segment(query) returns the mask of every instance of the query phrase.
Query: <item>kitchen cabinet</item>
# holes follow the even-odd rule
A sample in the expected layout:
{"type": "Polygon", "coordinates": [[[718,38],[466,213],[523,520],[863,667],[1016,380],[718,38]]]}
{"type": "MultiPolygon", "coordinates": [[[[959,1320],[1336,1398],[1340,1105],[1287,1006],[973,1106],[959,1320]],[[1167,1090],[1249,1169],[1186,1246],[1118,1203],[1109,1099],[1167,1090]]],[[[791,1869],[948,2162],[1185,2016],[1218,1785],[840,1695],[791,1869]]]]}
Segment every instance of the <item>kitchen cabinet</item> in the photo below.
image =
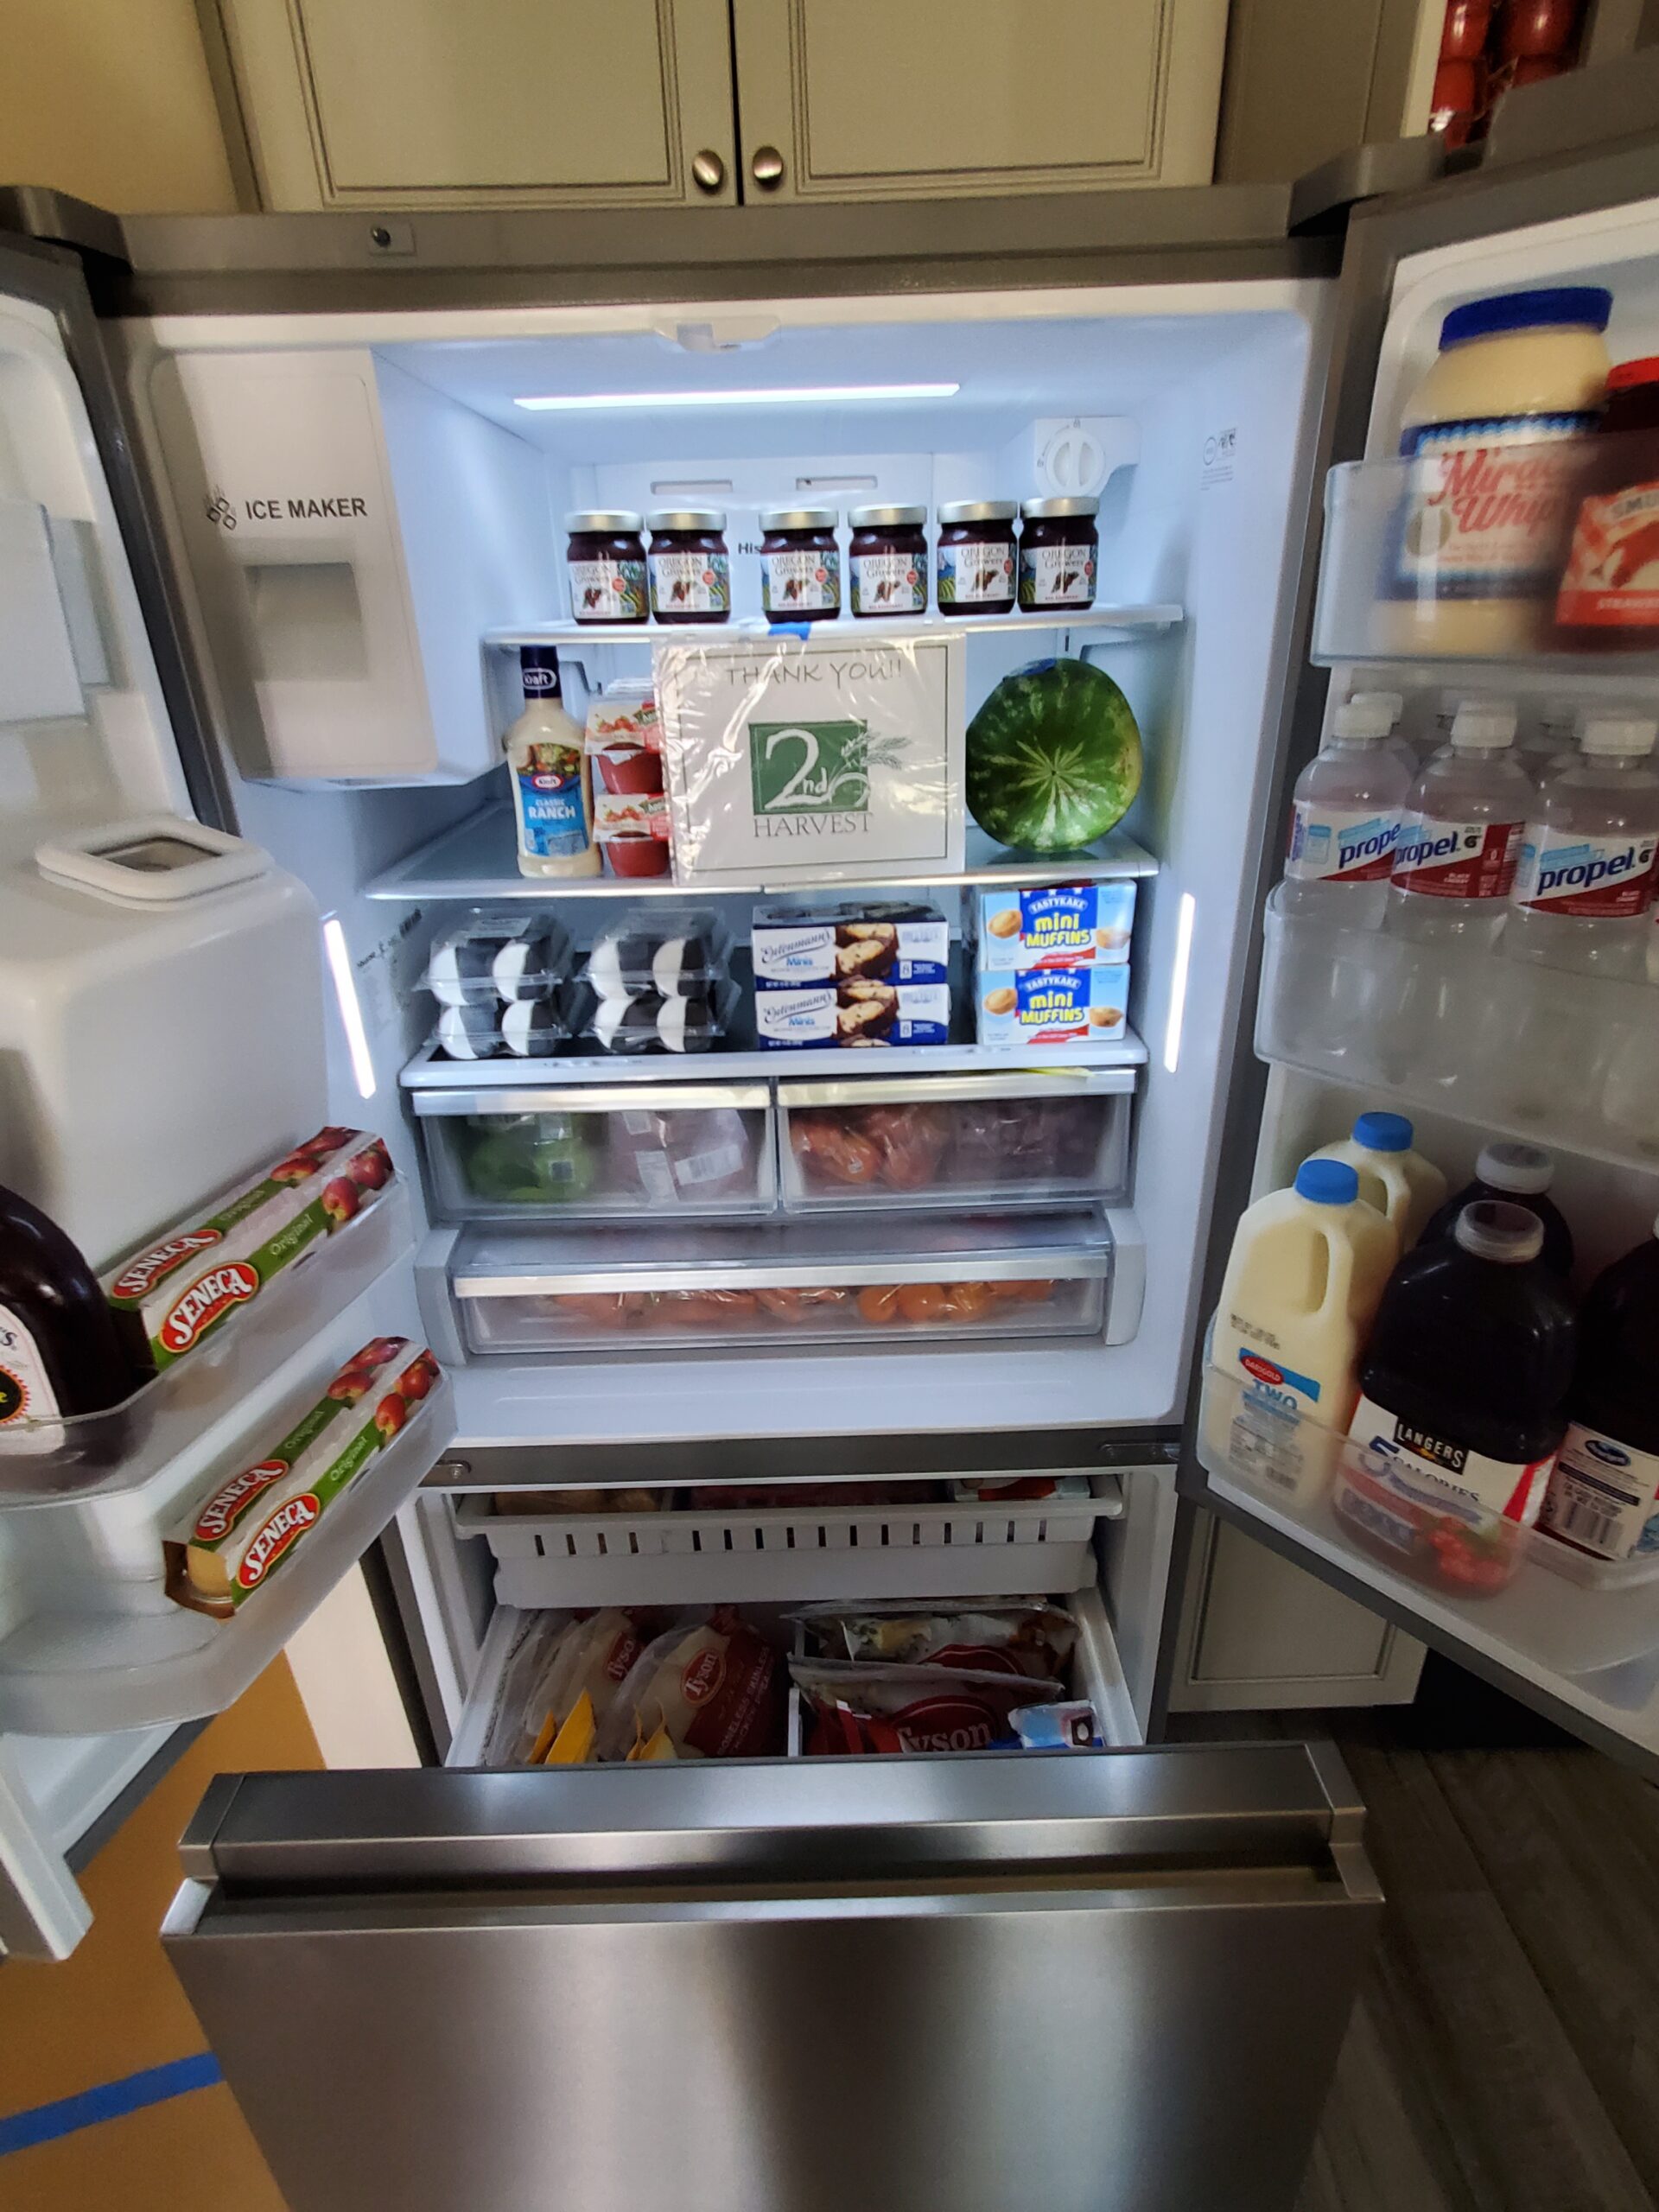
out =
{"type": "Polygon", "coordinates": [[[873,200],[1210,181],[1229,16],[1227,0],[1052,0],[1039,16],[987,0],[615,0],[599,20],[573,0],[477,0],[463,12],[436,0],[199,0],[233,143],[245,139],[262,204],[269,209],[507,206],[655,207],[736,200],[873,200]]]}
{"type": "Polygon", "coordinates": [[[610,0],[601,17],[576,0],[473,0],[462,10],[437,0],[200,0],[208,48],[222,59],[263,203],[268,209],[510,206],[656,207],[734,199],[734,119],[726,0],[610,0]]]}
{"type": "Polygon", "coordinates": [[[895,8],[886,0],[734,0],[744,196],[841,201],[1090,189],[1126,185],[1210,182],[1228,16],[1226,0],[1125,0],[1104,9],[1095,0],[1052,0],[1039,11],[1009,9],[1003,0],[919,0],[895,8]]]}

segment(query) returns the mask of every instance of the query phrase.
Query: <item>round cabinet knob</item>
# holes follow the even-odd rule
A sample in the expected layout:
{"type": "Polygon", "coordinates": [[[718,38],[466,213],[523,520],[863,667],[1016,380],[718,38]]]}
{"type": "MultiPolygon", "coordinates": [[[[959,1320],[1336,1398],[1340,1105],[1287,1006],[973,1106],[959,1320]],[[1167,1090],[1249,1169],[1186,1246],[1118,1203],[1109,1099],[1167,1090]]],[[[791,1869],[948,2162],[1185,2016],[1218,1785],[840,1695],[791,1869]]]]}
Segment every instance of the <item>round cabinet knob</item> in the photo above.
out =
{"type": "Polygon", "coordinates": [[[724,184],[726,175],[725,162],[718,152],[711,149],[705,149],[698,151],[694,156],[691,166],[694,181],[701,190],[711,194],[717,193],[724,184]]]}
{"type": "Polygon", "coordinates": [[[751,160],[751,174],[753,181],[764,189],[773,190],[781,183],[785,172],[785,165],[782,155],[775,146],[765,145],[755,149],[751,160]]]}

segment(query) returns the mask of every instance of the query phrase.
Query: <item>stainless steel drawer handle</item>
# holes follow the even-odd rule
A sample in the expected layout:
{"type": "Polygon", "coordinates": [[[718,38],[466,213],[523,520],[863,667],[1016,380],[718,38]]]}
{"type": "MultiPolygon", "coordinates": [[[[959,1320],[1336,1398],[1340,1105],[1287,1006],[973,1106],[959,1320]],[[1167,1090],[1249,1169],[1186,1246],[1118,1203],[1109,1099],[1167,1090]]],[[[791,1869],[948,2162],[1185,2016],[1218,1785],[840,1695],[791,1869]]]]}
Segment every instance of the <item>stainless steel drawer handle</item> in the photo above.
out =
{"type": "Polygon", "coordinates": [[[695,155],[691,165],[692,175],[698,188],[705,193],[713,194],[721,190],[726,177],[726,165],[721,155],[712,149],[702,149],[695,155]]]}
{"type": "Polygon", "coordinates": [[[751,159],[751,174],[753,181],[764,189],[775,190],[785,176],[785,165],[783,156],[776,146],[764,145],[756,149],[751,159]]]}

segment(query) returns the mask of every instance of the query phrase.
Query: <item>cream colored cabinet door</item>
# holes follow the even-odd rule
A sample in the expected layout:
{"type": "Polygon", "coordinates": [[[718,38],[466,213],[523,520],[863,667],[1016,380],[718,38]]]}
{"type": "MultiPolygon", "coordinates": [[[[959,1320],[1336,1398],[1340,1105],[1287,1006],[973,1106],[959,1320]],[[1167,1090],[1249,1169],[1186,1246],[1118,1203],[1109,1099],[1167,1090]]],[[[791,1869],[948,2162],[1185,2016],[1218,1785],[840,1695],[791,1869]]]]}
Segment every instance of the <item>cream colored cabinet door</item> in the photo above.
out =
{"type": "Polygon", "coordinates": [[[264,206],[273,210],[440,206],[661,207],[735,198],[729,20],[721,0],[200,0],[210,39],[220,41],[264,206]]]}
{"type": "Polygon", "coordinates": [[[1211,181],[1227,24],[1227,0],[734,0],[746,200],[847,200],[1057,191],[1211,181]]]}

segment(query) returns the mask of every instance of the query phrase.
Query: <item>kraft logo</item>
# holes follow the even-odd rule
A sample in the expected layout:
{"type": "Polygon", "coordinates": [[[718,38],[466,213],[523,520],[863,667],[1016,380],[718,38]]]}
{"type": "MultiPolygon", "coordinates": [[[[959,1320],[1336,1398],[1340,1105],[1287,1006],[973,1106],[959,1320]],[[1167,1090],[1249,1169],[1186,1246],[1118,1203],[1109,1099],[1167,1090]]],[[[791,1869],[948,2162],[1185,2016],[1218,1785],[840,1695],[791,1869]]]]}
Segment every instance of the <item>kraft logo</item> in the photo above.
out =
{"type": "Polygon", "coordinates": [[[1631,1464],[1630,1453],[1617,1445],[1601,1438],[1586,1438],[1584,1447],[1589,1454],[1602,1463],[1613,1466],[1624,1467],[1631,1464]]]}
{"type": "Polygon", "coordinates": [[[1246,1352],[1241,1354],[1240,1363],[1244,1370],[1255,1381],[1273,1389],[1283,1388],[1285,1381],[1283,1371],[1260,1354],[1246,1352]]]}

